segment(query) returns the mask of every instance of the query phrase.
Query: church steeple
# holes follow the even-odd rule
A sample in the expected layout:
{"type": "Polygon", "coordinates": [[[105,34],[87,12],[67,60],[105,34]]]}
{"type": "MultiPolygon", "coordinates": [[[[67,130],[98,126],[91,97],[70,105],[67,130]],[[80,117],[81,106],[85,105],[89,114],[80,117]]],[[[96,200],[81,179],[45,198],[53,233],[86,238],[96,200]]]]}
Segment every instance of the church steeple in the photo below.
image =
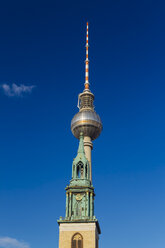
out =
{"type": "Polygon", "coordinates": [[[83,134],[84,133],[80,133],[80,137],[79,146],[76,158],[73,160],[72,169],[72,178],[70,182],[69,186],[66,187],[66,213],[65,220],[69,220],[73,221],[78,220],[91,220],[95,219],[93,205],[94,207],[94,189],[91,184],[90,177],[89,163],[85,155],[84,147],[83,134]]]}

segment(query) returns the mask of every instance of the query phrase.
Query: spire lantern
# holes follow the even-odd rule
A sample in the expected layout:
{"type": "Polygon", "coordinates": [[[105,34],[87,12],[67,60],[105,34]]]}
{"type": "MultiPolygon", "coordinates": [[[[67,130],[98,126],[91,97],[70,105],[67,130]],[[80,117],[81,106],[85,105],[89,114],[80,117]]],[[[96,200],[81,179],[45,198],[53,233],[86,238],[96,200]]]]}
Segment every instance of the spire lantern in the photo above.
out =
{"type": "Polygon", "coordinates": [[[89,163],[85,155],[84,144],[84,138],[83,133],[80,133],[79,144],[77,155],[75,159],[73,160],[72,169],[72,178],[70,182],[70,186],[91,186],[90,175],[90,168],[89,163]]]}

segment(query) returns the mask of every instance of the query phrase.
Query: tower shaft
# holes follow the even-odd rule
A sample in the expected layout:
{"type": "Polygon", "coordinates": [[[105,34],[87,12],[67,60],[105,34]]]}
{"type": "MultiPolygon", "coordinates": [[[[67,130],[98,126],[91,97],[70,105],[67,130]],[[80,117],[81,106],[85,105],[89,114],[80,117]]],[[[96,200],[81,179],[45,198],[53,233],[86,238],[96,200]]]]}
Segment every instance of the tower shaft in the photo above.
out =
{"type": "Polygon", "coordinates": [[[90,180],[92,183],[92,165],[91,152],[93,148],[93,144],[91,140],[91,137],[87,136],[84,136],[84,147],[86,158],[88,159],[90,170],[90,180]]]}

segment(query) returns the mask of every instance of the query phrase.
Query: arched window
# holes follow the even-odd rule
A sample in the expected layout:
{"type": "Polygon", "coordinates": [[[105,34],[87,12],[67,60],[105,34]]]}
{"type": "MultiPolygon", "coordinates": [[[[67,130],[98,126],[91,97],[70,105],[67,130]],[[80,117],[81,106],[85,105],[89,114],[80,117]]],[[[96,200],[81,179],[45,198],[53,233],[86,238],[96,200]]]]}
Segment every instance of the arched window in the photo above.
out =
{"type": "Polygon", "coordinates": [[[81,162],[79,162],[77,166],[77,178],[81,178],[81,180],[84,176],[84,170],[83,163],[81,162]]]}
{"type": "Polygon", "coordinates": [[[81,235],[82,234],[76,233],[72,238],[71,248],[83,248],[83,239],[81,235]]]}

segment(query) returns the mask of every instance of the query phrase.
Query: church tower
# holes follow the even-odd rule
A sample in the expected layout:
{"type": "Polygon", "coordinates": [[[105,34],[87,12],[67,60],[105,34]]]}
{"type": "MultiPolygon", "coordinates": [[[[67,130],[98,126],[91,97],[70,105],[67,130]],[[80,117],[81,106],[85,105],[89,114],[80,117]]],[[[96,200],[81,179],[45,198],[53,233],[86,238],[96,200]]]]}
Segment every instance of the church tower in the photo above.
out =
{"type": "Polygon", "coordinates": [[[60,217],[58,221],[59,227],[59,248],[98,248],[98,243],[100,231],[99,223],[94,214],[94,196],[95,198],[94,188],[92,182],[92,170],[91,151],[93,147],[92,141],[97,138],[100,134],[102,130],[102,123],[99,115],[95,112],[93,103],[94,101],[94,94],[90,91],[89,84],[89,71],[88,48],[89,48],[88,41],[88,23],[87,23],[86,46],[85,74],[85,87],[83,92],[79,94],[78,99],[78,105],[79,111],[73,118],[71,124],[71,130],[73,134],[79,141],[79,145],[77,155],[72,164],[72,177],[69,184],[66,188],[66,212],[64,218],[60,217]]]}

